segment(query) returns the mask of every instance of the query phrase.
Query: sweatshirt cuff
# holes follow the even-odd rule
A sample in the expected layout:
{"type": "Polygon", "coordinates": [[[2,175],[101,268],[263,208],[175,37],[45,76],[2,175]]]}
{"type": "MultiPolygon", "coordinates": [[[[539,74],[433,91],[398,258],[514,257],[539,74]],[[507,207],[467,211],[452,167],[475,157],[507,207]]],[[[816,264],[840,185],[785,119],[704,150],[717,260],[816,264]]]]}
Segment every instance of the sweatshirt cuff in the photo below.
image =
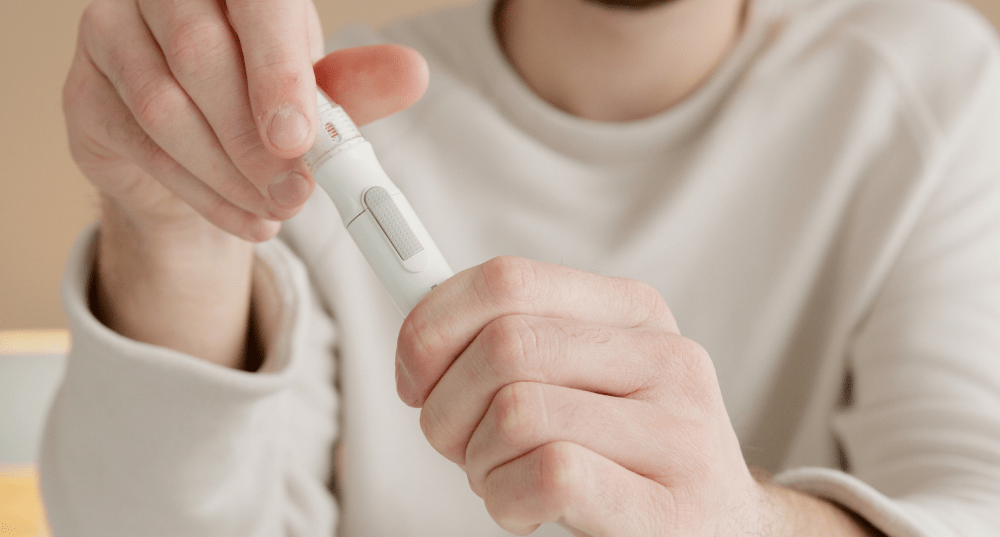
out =
{"type": "Polygon", "coordinates": [[[278,238],[255,246],[255,275],[253,285],[255,306],[264,312],[255,312],[267,348],[261,367],[254,373],[229,368],[171,349],[129,339],[108,328],[93,315],[89,303],[89,291],[96,260],[99,226],[93,223],[79,237],[71,253],[63,279],[61,293],[72,339],[72,353],[76,360],[127,358],[136,367],[150,368],[163,374],[186,377],[193,382],[212,386],[214,390],[223,389],[236,393],[261,396],[273,393],[288,384],[296,369],[307,324],[307,301],[301,298],[308,295],[308,278],[302,264],[278,238]]]}
{"type": "Polygon", "coordinates": [[[773,478],[774,483],[834,502],[853,512],[890,537],[941,537],[952,535],[952,531],[907,502],[890,498],[858,478],[841,471],[819,467],[805,467],[782,472],[773,478]]]}
{"type": "Polygon", "coordinates": [[[174,350],[131,340],[110,330],[94,317],[88,305],[88,292],[97,249],[98,229],[94,225],[81,236],[72,252],[61,290],[73,339],[65,377],[53,403],[45,430],[41,460],[41,486],[54,534],[89,536],[146,535],[184,535],[194,537],[214,535],[280,535],[288,506],[286,490],[289,425],[289,408],[295,408],[294,386],[307,355],[310,294],[304,266],[285,246],[275,240],[257,247],[257,258],[268,267],[277,303],[274,338],[261,371],[254,373],[228,368],[174,350]]]}

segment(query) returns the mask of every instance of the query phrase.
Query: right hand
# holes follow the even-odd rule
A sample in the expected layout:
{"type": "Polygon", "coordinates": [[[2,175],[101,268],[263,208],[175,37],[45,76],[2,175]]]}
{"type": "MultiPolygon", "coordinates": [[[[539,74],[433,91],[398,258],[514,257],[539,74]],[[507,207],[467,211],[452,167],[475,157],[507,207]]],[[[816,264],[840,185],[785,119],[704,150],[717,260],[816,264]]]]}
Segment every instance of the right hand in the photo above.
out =
{"type": "Polygon", "coordinates": [[[166,236],[217,233],[211,224],[244,240],[263,241],[277,233],[281,221],[294,215],[307,200],[315,184],[300,158],[314,141],[316,116],[316,80],[361,125],[409,106],[421,96],[427,84],[427,66],[416,51],[390,45],[341,50],[327,57],[313,68],[323,51],[321,27],[312,0],[173,0],[97,0],[86,9],[81,22],[77,50],[62,94],[71,151],[79,167],[100,192],[104,206],[141,235],[166,236]]]}

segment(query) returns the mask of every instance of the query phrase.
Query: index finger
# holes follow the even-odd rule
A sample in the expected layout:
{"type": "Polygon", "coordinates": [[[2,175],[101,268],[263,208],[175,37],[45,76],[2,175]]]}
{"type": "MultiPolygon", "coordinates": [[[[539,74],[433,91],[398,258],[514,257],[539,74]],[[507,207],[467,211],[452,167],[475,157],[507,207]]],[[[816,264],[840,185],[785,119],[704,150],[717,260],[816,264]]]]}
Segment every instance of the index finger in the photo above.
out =
{"type": "Polygon", "coordinates": [[[621,328],[655,327],[678,333],[676,323],[658,292],[651,287],[635,280],[603,276],[569,268],[515,257],[499,257],[459,273],[443,283],[420,302],[403,323],[397,343],[397,364],[417,394],[428,394],[453,362],[491,321],[509,315],[525,315],[572,320],[587,324],[621,328]]]}
{"type": "Polygon", "coordinates": [[[308,26],[308,0],[227,0],[226,5],[230,22],[238,37],[243,54],[251,108],[261,138],[270,152],[282,158],[299,158],[309,149],[315,138],[316,109],[315,80],[310,53],[308,26]]]}

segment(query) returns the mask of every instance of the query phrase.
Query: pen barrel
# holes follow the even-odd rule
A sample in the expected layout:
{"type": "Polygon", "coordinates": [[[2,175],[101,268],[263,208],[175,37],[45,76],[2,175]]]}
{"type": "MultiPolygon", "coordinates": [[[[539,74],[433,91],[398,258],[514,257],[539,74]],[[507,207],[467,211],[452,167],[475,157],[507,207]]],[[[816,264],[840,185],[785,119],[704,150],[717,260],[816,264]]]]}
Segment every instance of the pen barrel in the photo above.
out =
{"type": "Polygon", "coordinates": [[[391,194],[379,187],[374,187],[366,192],[367,209],[348,225],[349,232],[385,289],[401,313],[405,317],[427,293],[454,274],[404,196],[400,193],[391,194]]]}
{"type": "Polygon", "coordinates": [[[370,144],[363,137],[341,108],[319,94],[320,115],[316,143],[304,158],[310,168],[317,183],[332,199],[348,231],[404,318],[426,294],[454,274],[407,200],[381,167],[370,144]]]}

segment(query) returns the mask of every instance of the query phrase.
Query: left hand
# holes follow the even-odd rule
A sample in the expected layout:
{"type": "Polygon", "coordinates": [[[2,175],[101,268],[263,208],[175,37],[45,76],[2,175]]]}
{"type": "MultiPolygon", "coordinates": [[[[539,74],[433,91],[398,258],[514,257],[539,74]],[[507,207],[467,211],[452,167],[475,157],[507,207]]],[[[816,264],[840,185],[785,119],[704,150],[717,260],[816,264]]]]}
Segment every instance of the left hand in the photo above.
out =
{"type": "Polygon", "coordinates": [[[755,481],[742,456],[739,443],[725,409],[712,361],[703,348],[681,335],[669,310],[656,290],[637,281],[601,276],[519,258],[503,257],[462,272],[438,287],[411,312],[399,334],[396,369],[398,394],[406,404],[422,408],[420,424],[432,447],[466,470],[472,490],[484,499],[489,513],[505,530],[525,536],[544,522],[560,522],[578,536],[676,535],[695,536],[741,535],[764,524],[765,488],[755,481]]]}

